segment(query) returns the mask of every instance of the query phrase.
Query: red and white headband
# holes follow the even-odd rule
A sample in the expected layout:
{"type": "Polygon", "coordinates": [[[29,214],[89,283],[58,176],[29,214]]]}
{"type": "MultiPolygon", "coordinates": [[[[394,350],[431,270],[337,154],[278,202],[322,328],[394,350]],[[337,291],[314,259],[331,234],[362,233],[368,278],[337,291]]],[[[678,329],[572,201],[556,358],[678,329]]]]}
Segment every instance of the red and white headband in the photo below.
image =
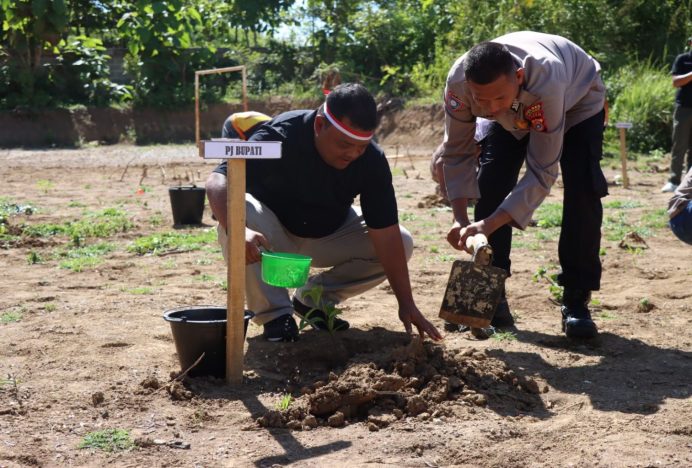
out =
{"type": "Polygon", "coordinates": [[[374,136],[374,131],[366,132],[350,128],[343,123],[338,120],[329,110],[326,101],[324,104],[324,114],[331,124],[337,128],[341,132],[347,136],[354,139],[361,141],[369,141],[374,136]]]}

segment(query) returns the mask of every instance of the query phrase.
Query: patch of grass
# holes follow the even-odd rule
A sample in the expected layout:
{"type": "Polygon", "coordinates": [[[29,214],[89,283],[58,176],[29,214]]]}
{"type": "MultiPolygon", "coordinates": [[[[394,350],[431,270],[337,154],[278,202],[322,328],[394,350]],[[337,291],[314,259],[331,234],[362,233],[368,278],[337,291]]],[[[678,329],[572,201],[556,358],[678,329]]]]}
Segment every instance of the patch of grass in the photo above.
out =
{"type": "Polygon", "coordinates": [[[86,206],[86,205],[78,201],[73,201],[70,201],[67,206],[70,207],[81,208],[85,208],[86,206]]]}
{"type": "Polygon", "coordinates": [[[213,263],[213,260],[209,258],[199,258],[201,259],[197,259],[195,263],[198,265],[209,265],[213,263]]]}
{"type": "Polygon", "coordinates": [[[54,189],[54,184],[51,180],[41,179],[36,182],[36,186],[39,190],[43,191],[44,194],[47,194],[53,187],[54,189]]]}
{"type": "Polygon", "coordinates": [[[101,264],[103,260],[103,256],[115,250],[115,245],[110,243],[98,243],[92,245],[74,248],[70,248],[62,251],[55,254],[56,258],[61,259],[59,263],[60,268],[67,269],[76,272],[80,272],[86,269],[92,268],[97,265],[101,264]]]}
{"type": "Polygon", "coordinates": [[[641,202],[637,200],[612,200],[603,204],[604,209],[627,209],[638,208],[642,206],[641,202]]]}
{"type": "Polygon", "coordinates": [[[135,226],[128,218],[126,212],[115,208],[108,208],[98,212],[92,212],[85,214],[83,218],[76,221],[71,221],[61,224],[48,223],[24,226],[23,231],[24,234],[31,237],[44,237],[58,235],[64,235],[70,238],[73,244],[78,246],[82,244],[85,239],[90,238],[106,238],[118,232],[125,232],[135,226]]]}
{"type": "Polygon", "coordinates": [[[55,304],[53,303],[46,303],[44,306],[44,310],[47,312],[52,312],[56,310],[57,308],[55,304]]]}
{"type": "Polygon", "coordinates": [[[193,277],[195,281],[205,282],[214,281],[217,279],[213,276],[208,274],[199,274],[201,275],[196,275],[193,277]]]}
{"type": "Polygon", "coordinates": [[[280,411],[286,411],[290,406],[292,402],[293,398],[291,394],[287,393],[283,395],[282,395],[281,399],[276,403],[276,409],[280,411]]]}
{"type": "Polygon", "coordinates": [[[176,251],[182,252],[199,250],[208,245],[215,245],[216,241],[216,231],[212,229],[201,231],[197,231],[189,233],[181,232],[170,232],[158,234],[154,234],[139,238],[130,245],[127,250],[138,255],[153,254],[160,255],[167,252],[176,251]]]}
{"type": "Polygon", "coordinates": [[[542,230],[535,233],[536,239],[540,241],[556,241],[559,237],[559,229],[551,228],[547,228],[544,230],[542,230]]]}
{"type": "Polygon", "coordinates": [[[491,338],[497,341],[516,341],[517,337],[515,333],[507,331],[496,331],[492,336],[491,334],[491,338]]]}
{"type": "Polygon", "coordinates": [[[640,219],[640,223],[646,228],[657,229],[663,229],[668,227],[669,217],[666,208],[659,208],[659,209],[648,211],[642,215],[640,219]]]}
{"type": "Polygon", "coordinates": [[[150,287],[134,287],[136,288],[123,289],[124,292],[135,295],[148,295],[153,294],[154,290],[150,287]]]}
{"type": "Polygon", "coordinates": [[[4,324],[17,322],[21,320],[24,314],[19,310],[10,310],[0,314],[0,323],[4,324]]]}
{"type": "Polygon", "coordinates": [[[436,254],[439,253],[439,248],[436,246],[431,246],[429,249],[430,253],[436,254]]]}
{"type": "Polygon", "coordinates": [[[404,212],[405,213],[401,213],[400,218],[401,221],[413,221],[417,219],[417,217],[414,213],[404,212]]]}
{"type": "Polygon", "coordinates": [[[454,255],[446,254],[435,256],[436,260],[443,262],[452,262],[456,260],[456,258],[454,255]]]}
{"type": "Polygon", "coordinates": [[[562,203],[543,203],[536,211],[535,215],[537,220],[537,226],[542,228],[559,227],[562,223],[562,210],[563,208],[562,203]]]}
{"type": "Polygon", "coordinates": [[[597,317],[603,320],[613,320],[617,318],[617,316],[616,315],[612,313],[607,311],[602,311],[604,312],[599,313],[597,317]]]}
{"type": "Polygon", "coordinates": [[[163,223],[163,216],[159,213],[157,213],[152,215],[149,219],[149,224],[154,227],[161,226],[163,223]]]}
{"type": "Polygon", "coordinates": [[[107,429],[99,431],[91,432],[85,435],[78,447],[79,449],[92,448],[108,452],[122,451],[127,450],[133,447],[133,442],[128,431],[123,429],[107,429]]]}

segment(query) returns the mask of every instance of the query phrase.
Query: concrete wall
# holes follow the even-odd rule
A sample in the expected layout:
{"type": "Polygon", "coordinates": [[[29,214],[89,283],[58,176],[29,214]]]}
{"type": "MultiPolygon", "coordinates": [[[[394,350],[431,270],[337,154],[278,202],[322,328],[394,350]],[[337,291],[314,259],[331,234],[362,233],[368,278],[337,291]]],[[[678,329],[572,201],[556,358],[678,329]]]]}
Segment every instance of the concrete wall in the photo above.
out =
{"type": "MultiPolygon", "coordinates": [[[[191,105],[191,109],[149,109],[145,108],[121,110],[108,108],[56,109],[38,111],[28,110],[0,111],[0,147],[74,147],[89,142],[108,144],[130,141],[139,144],[186,142],[194,141],[195,126],[194,109],[191,105]]],[[[222,124],[226,117],[232,113],[243,110],[241,105],[215,104],[202,110],[200,126],[202,138],[220,137],[222,124]]],[[[319,105],[319,101],[292,101],[282,98],[261,102],[249,102],[249,109],[273,115],[293,109],[312,109],[319,105]]]]}

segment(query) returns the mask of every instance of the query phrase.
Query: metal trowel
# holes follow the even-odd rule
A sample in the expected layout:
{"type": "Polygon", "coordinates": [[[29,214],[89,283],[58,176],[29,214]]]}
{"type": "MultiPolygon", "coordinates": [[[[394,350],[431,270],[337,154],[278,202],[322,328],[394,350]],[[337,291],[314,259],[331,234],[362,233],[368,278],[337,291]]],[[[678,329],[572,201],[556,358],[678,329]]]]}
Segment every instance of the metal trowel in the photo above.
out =
{"type": "Polygon", "coordinates": [[[485,235],[477,234],[466,239],[466,246],[473,253],[472,261],[456,260],[453,264],[440,311],[439,317],[455,324],[469,326],[477,337],[478,330],[473,329],[488,329],[496,309],[501,299],[507,274],[505,270],[491,265],[492,259],[492,249],[485,235]]]}

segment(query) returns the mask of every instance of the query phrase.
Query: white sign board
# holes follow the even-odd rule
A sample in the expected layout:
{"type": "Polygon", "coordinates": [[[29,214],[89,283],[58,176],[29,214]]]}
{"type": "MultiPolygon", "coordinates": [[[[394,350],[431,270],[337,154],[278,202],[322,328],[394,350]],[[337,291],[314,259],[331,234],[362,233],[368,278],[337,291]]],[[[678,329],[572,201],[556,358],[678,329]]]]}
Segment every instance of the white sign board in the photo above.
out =
{"type": "Polygon", "coordinates": [[[214,139],[211,141],[203,141],[203,157],[206,159],[281,159],[281,142],[271,141],[246,141],[235,139],[214,139]]]}
{"type": "Polygon", "coordinates": [[[615,125],[616,128],[620,128],[629,129],[633,127],[633,123],[629,122],[617,122],[615,125]]]}

